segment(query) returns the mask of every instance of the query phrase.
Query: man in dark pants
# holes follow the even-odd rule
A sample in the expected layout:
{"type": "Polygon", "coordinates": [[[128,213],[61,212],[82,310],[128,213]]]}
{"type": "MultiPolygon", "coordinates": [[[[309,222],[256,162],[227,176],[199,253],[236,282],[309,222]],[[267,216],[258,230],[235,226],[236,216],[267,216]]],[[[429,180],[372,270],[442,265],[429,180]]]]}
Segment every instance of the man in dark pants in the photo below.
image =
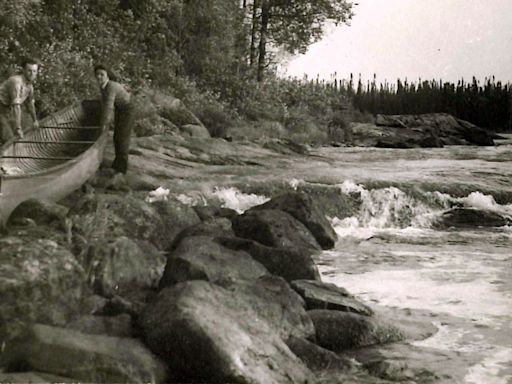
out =
{"type": "Polygon", "coordinates": [[[117,172],[124,174],[127,172],[128,164],[128,158],[130,139],[133,123],[133,109],[130,100],[131,97],[122,84],[112,80],[110,72],[105,65],[99,64],[94,67],[94,71],[96,79],[100,88],[102,105],[102,111],[101,124],[105,129],[114,121],[114,137],[115,159],[111,167],[117,172]]]}

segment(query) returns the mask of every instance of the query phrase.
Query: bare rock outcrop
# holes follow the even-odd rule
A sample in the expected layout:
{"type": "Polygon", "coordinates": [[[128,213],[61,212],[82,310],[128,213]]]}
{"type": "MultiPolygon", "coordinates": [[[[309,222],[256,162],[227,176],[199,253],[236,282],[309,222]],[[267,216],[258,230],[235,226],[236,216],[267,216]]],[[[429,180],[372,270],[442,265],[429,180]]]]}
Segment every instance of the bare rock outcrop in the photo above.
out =
{"type": "Polygon", "coordinates": [[[219,383],[227,382],[248,384],[262,383],[305,383],[312,380],[312,373],[290,350],[275,329],[269,323],[249,302],[247,294],[237,294],[236,289],[229,290],[205,281],[191,281],[172,286],[161,291],[153,302],[148,305],[141,318],[144,339],[149,348],[166,362],[178,381],[193,381],[219,383]]]}

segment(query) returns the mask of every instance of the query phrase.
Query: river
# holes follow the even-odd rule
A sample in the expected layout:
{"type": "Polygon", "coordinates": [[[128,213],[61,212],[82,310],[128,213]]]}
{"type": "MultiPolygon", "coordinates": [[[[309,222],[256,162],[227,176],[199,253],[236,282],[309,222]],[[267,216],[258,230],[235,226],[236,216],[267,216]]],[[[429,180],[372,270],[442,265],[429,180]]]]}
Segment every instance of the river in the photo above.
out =
{"type": "MultiPolygon", "coordinates": [[[[335,249],[320,254],[317,259],[323,280],[342,286],[364,300],[385,306],[426,312],[439,330],[434,336],[411,344],[420,351],[419,366],[423,357],[426,367],[439,373],[436,382],[474,384],[512,384],[512,227],[493,228],[435,229],[431,224],[444,212],[454,205],[496,212],[512,218],[512,140],[508,140],[493,147],[474,147],[458,146],[430,149],[316,148],[313,153],[319,159],[309,163],[298,162],[296,166],[283,172],[282,176],[294,190],[308,184],[323,185],[327,188],[337,188],[340,194],[359,198],[358,212],[342,217],[330,217],[339,239],[335,249]]],[[[266,200],[266,196],[244,194],[234,188],[217,188],[213,193],[227,206],[241,211],[266,200]]]]}

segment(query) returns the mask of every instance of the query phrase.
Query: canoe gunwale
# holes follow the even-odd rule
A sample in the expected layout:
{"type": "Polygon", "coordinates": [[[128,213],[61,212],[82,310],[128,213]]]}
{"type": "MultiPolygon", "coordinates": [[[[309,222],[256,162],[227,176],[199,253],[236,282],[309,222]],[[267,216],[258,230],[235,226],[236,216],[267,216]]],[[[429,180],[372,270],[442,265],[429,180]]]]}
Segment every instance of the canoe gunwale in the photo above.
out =
{"type": "Polygon", "coordinates": [[[27,172],[22,174],[0,174],[0,178],[6,180],[13,179],[17,179],[35,176],[43,176],[49,174],[56,173],[60,170],[65,168],[69,168],[79,162],[85,157],[86,157],[91,150],[95,149],[100,146],[103,146],[106,141],[106,136],[108,135],[108,131],[105,128],[104,130],[94,144],[89,146],[81,153],[77,156],[71,159],[55,165],[40,171],[31,172],[27,172]]]}
{"type": "MultiPolygon", "coordinates": [[[[88,156],[89,153],[101,146],[104,146],[106,142],[108,134],[108,129],[95,126],[95,129],[103,129],[97,138],[91,145],[91,141],[84,140],[84,145],[87,144],[87,147],[79,154],[71,159],[55,165],[39,170],[21,173],[19,174],[6,174],[0,173],[1,182],[6,182],[9,180],[21,179],[29,177],[44,176],[51,174],[58,174],[61,170],[72,167],[88,156]]],[[[7,148],[13,145],[16,145],[17,138],[13,137],[3,144],[0,148],[0,154],[7,148]]],[[[39,122],[42,130],[46,124],[45,121],[48,121],[52,119],[54,115],[50,115],[39,122]]],[[[82,102],[76,102],[64,109],[80,107],[82,102]]],[[[30,129],[24,134],[26,135],[38,130],[30,129]]],[[[62,128],[66,128],[64,125],[62,128]]],[[[59,144],[57,141],[55,144],[59,144]]]]}

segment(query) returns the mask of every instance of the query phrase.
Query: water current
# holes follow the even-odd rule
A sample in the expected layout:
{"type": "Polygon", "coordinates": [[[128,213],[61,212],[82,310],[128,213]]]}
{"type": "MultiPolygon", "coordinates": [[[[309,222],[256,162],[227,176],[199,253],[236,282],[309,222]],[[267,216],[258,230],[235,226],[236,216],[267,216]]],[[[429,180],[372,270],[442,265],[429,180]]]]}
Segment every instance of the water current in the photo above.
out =
{"type": "MultiPolygon", "coordinates": [[[[495,147],[456,147],[414,150],[351,148],[319,149],[316,155],[329,159],[329,165],[314,173],[316,177],[301,178],[304,172],[286,174],[291,189],[296,189],[305,184],[326,182],[326,188],[337,188],[341,197],[347,196],[356,197],[360,202],[358,210],[353,214],[342,217],[329,217],[340,239],[335,248],[320,254],[317,259],[323,280],[342,286],[364,300],[389,307],[427,311],[439,331],[425,340],[414,342],[415,346],[439,352],[451,352],[451,358],[437,363],[440,370],[454,373],[447,382],[470,384],[512,384],[512,227],[477,227],[438,229],[432,225],[441,214],[454,206],[494,212],[512,219],[512,145],[505,142],[495,147]]],[[[267,200],[266,196],[245,194],[233,188],[218,188],[211,193],[223,201],[225,206],[242,211],[267,200]]]]}

